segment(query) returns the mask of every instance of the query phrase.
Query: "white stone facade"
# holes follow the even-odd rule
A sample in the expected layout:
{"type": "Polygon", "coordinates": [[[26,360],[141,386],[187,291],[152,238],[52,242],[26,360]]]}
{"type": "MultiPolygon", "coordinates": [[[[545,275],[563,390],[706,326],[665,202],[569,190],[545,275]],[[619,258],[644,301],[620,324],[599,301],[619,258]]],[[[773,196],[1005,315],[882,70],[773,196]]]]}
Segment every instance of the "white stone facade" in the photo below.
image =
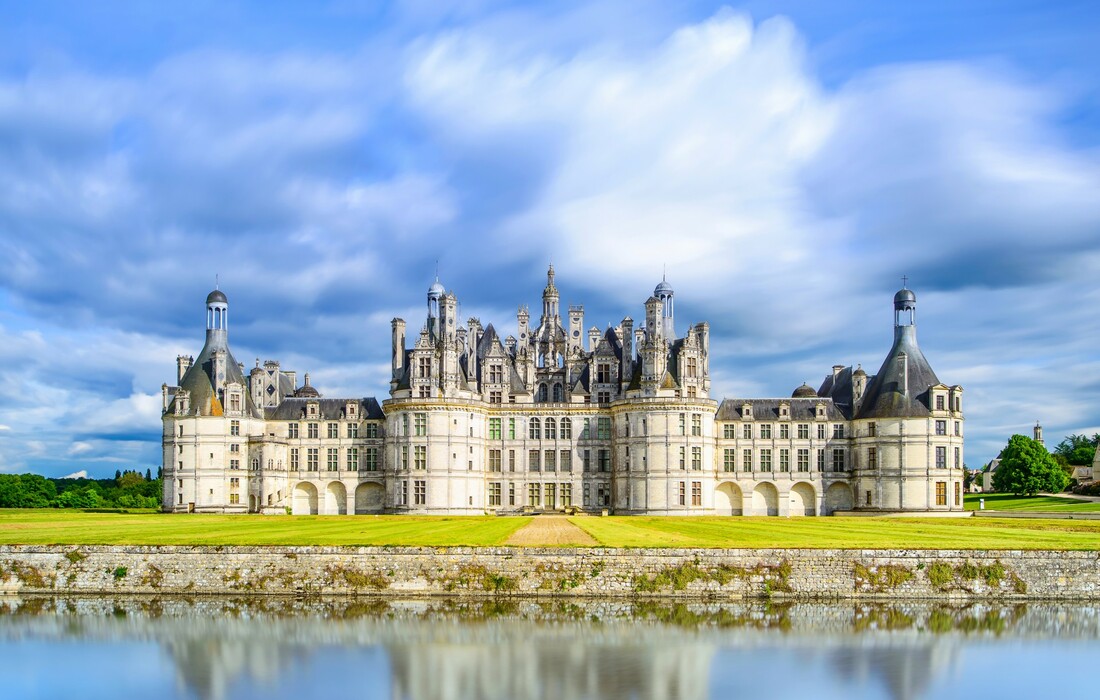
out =
{"type": "Polygon", "coordinates": [[[394,319],[391,330],[392,376],[389,399],[328,399],[271,360],[246,375],[228,349],[228,302],[218,290],[208,297],[207,342],[197,360],[178,358],[177,387],[163,387],[165,511],[337,514],[395,513],[466,514],[572,511],[668,515],[824,515],[840,510],[893,511],[962,510],[963,419],[960,387],[940,384],[915,342],[915,295],[904,289],[895,296],[895,342],[877,376],[838,364],[817,391],[803,384],[789,399],[710,399],[709,326],[701,322],[676,339],[673,289],[663,280],[645,304],[644,322],[637,327],[629,316],[607,331],[583,328],[583,307],[571,306],[563,317],[551,266],[538,327],[531,328],[529,311],[519,308],[516,335],[501,340],[494,327],[472,319],[459,324],[456,297],[436,282],[428,292],[427,320],[409,347],[404,320],[394,319]]]}

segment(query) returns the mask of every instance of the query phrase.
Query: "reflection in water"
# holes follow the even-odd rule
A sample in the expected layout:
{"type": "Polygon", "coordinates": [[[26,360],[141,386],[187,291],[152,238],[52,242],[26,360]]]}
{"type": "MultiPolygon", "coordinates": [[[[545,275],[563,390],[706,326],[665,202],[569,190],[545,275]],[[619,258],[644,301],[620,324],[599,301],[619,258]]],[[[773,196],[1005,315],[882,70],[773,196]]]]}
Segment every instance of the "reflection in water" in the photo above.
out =
{"type": "Polygon", "coordinates": [[[46,645],[40,669],[20,669],[22,678],[33,678],[20,697],[49,697],[52,649],[79,647],[93,649],[136,643],[160,650],[175,673],[176,697],[212,700],[234,697],[279,698],[348,693],[360,697],[418,700],[538,700],[542,699],[701,700],[714,697],[884,697],[895,698],[950,697],[960,658],[967,649],[1001,640],[1087,639],[1094,654],[1100,634],[1097,608],[1061,605],[938,607],[926,605],[726,604],[672,605],[607,603],[563,604],[513,603],[468,605],[436,602],[357,603],[343,600],[11,597],[0,600],[0,668],[22,644],[46,645]]]}

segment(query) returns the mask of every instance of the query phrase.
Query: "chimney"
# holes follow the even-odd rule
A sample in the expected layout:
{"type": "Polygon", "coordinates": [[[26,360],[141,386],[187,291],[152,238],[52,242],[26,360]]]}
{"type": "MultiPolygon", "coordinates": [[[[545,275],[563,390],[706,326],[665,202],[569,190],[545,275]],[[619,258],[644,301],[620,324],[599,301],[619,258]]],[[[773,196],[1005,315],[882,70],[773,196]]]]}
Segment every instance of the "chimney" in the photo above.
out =
{"type": "Polygon", "coordinates": [[[184,376],[193,363],[193,357],[189,356],[179,355],[177,358],[177,385],[181,383],[184,376]]]}
{"type": "Polygon", "coordinates": [[[404,320],[399,318],[395,318],[391,320],[392,338],[391,360],[392,370],[392,380],[396,382],[404,371],[406,332],[406,325],[404,320]]]}

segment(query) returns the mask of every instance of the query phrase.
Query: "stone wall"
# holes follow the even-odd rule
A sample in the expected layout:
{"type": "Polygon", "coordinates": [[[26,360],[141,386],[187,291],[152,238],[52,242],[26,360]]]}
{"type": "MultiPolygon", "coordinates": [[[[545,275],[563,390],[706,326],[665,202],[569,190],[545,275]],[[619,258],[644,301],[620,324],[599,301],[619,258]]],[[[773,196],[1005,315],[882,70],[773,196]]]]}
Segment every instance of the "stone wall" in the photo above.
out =
{"type": "Polygon", "coordinates": [[[441,596],[500,596],[722,599],[762,598],[785,599],[888,599],[892,598],[997,599],[1100,599],[1100,552],[936,550],[829,550],[581,549],[348,547],[0,546],[0,592],[243,594],[345,594],[394,597],[441,596]]]}

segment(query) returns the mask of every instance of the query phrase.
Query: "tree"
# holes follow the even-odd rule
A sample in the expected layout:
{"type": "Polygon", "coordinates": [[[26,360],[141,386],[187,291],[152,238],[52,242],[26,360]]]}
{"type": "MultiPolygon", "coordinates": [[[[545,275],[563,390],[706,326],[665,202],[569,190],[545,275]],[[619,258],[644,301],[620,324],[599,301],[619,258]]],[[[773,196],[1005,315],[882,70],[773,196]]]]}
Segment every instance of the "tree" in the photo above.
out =
{"type": "Polygon", "coordinates": [[[1094,434],[1092,439],[1084,435],[1070,434],[1053,449],[1055,454],[1064,457],[1067,464],[1079,466],[1091,465],[1095,455],[1100,434],[1094,434]]]}
{"type": "Polygon", "coordinates": [[[151,471],[148,467],[145,474],[145,480],[148,481],[152,481],[151,472],[151,471]]]}
{"type": "Polygon", "coordinates": [[[1041,491],[1054,493],[1062,491],[1069,482],[1068,477],[1041,443],[1022,435],[1013,435],[1002,452],[1000,465],[993,475],[993,486],[997,491],[1008,492],[1018,495],[1033,495],[1041,491]]]}

